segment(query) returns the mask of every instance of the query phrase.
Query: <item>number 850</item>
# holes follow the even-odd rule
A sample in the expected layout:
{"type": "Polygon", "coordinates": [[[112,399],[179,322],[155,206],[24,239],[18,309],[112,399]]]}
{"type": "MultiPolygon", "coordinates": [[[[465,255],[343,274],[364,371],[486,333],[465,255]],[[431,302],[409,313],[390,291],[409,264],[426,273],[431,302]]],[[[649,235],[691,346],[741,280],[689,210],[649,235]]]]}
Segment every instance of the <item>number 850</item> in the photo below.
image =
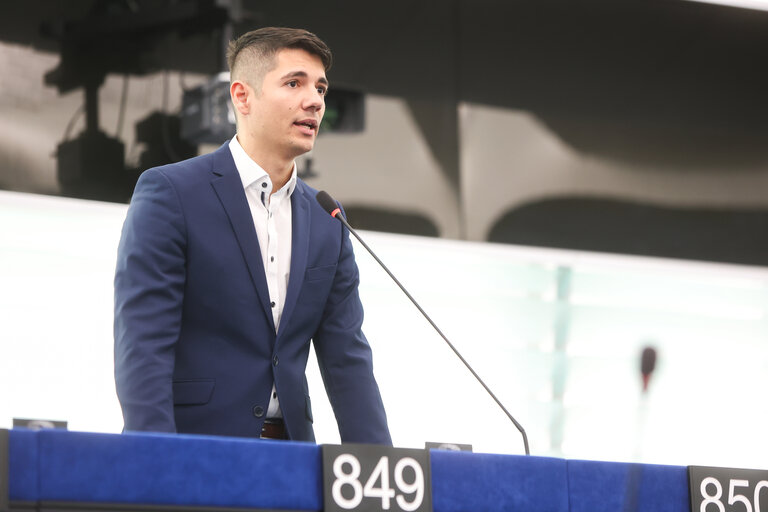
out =
{"type": "MultiPolygon", "coordinates": [[[[707,512],[707,506],[713,503],[717,508],[718,512],[725,512],[725,507],[721,499],[723,492],[722,484],[715,477],[706,477],[701,484],[700,489],[703,500],[700,506],[700,512],[707,512]],[[710,494],[706,491],[709,485],[713,485],[715,490],[714,494],[710,494]]],[[[735,493],[736,487],[749,487],[748,480],[730,479],[729,484],[729,489],[728,504],[731,505],[738,502],[743,504],[747,512],[753,512],[752,504],[745,495],[735,493]]],[[[768,488],[768,481],[761,481],[755,486],[754,497],[754,512],[760,512],[760,491],[764,488],[768,488]]]]}

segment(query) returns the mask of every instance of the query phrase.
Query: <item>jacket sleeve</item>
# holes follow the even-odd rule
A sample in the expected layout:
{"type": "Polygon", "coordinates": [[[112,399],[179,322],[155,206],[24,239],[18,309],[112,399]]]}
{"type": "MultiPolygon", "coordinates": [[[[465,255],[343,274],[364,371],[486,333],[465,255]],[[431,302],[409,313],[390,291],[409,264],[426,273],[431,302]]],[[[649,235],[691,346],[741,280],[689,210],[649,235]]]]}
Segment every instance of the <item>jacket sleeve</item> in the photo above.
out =
{"type": "Polygon", "coordinates": [[[115,293],[114,334],[116,388],[124,418],[124,430],[172,432],[176,430],[173,409],[172,380],[174,365],[174,348],[180,335],[185,276],[185,260],[186,232],[180,202],[171,182],[156,168],[142,174],[136,186],[123,228],[119,245],[114,285],[115,293]]]}
{"type": "Polygon", "coordinates": [[[358,291],[359,275],[347,229],[343,228],[339,262],[320,326],[314,337],[315,348],[321,373],[338,424],[342,442],[364,443],[392,445],[386,415],[378,386],[374,378],[371,349],[362,331],[363,310],[358,291]]]}

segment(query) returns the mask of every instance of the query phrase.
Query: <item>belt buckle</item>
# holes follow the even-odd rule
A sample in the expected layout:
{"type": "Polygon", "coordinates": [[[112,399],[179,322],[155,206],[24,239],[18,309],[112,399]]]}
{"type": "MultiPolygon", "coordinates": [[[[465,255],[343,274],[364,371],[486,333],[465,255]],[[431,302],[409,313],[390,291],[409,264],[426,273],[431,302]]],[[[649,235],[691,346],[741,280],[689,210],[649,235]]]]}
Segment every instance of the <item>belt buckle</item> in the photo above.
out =
{"type": "Polygon", "coordinates": [[[281,418],[273,418],[271,419],[266,419],[263,424],[260,437],[264,439],[277,439],[282,440],[287,439],[287,435],[284,422],[281,418]]]}

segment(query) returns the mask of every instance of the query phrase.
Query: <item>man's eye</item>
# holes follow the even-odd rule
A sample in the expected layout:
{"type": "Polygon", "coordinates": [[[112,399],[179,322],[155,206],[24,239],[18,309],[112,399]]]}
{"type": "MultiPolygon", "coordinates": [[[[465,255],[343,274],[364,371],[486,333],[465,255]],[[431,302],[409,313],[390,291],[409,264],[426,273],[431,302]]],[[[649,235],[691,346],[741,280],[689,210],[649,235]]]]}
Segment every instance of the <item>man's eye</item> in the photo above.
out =
{"type": "Polygon", "coordinates": [[[327,89],[323,87],[318,87],[317,90],[317,92],[321,95],[325,96],[327,93],[327,89]]]}
{"type": "Polygon", "coordinates": [[[288,82],[287,81],[287,85],[292,88],[294,88],[298,86],[298,81],[296,80],[292,80],[288,82]]]}

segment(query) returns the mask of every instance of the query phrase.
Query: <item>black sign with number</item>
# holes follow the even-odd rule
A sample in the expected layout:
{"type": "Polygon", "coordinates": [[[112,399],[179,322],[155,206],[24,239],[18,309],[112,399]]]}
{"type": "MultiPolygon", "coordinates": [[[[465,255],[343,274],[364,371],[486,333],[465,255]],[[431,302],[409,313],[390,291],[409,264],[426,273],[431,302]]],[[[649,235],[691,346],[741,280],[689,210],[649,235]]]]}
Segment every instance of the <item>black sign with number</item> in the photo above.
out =
{"type": "Polygon", "coordinates": [[[353,511],[360,512],[378,512],[383,510],[398,512],[432,512],[431,474],[428,450],[396,448],[375,445],[345,444],[344,445],[322,445],[324,493],[324,512],[335,512],[353,511]]]}
{"type": "Polygon", "coordinates": [[[0,429],[0,512],[5,512],[9,510],[9,434],[8,430],[0,429]]]}
{"type": "Polygon", "coordinates": [[[768,471],[761,470],[736,469],[698,466],[689,466],[688,471],[691,512],[768,512],[768,471]]]}

